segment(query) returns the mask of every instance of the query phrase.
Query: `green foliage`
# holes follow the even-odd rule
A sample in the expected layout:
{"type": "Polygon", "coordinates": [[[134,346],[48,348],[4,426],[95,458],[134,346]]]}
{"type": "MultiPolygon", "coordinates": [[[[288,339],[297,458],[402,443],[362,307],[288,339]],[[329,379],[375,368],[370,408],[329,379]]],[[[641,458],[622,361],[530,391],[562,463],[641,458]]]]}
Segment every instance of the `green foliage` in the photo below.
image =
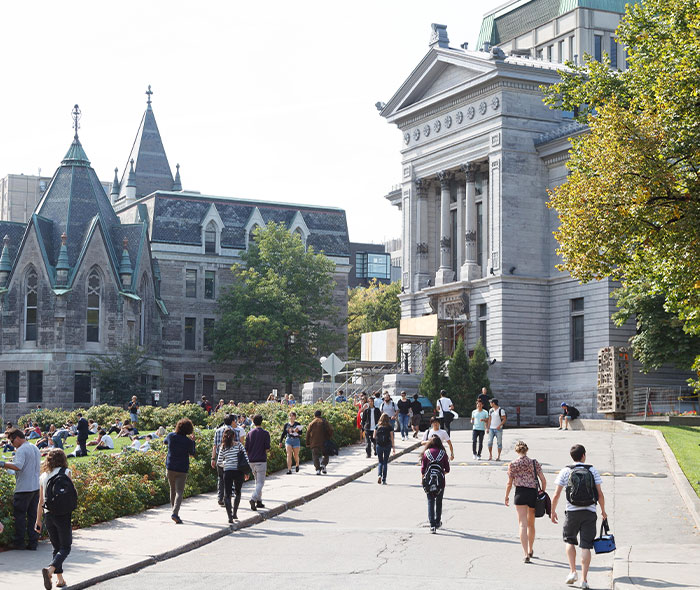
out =
{"type": "Polygon", "coordinates": [[[471,401],[471,409],[475,408],[476,400],[483,387],[487,387],[487,392],[491,394],[490,382],[488,378],[488,373],[489,365],[485,348],[480,339],[475,346],[473,355],[469,363],[469,398],[471,401]]]}
{"type": "Polygon", "coordinates": [[[446,359],[442,351],[438,335],[437,334],[432,342],[426,361],[425,371],[419,387],[419,394],[428,398],[434,403],[436,403],[441,389],[446,389],[447,385],[447,379],[445,375],[445,363],[446,359]]]}
{"type": "Polygon", "coordinates": [[[73,410],[53,409],[45,408],[32,410],[30,413],[22,416],[18,419],[18,424],[25,428],[30,418],[33,424],[38,424],[43,431],[48,429],[53,423],[58,429],[69,421],[76,425],[78,418],[77,413],[82,413],[85,418],[94,420],[101,426],[107,426],[119,419],[123,420],[128,417],[128,412],[121,408],[103,404],[85,409],[81,408],[73,410]]]}
{"type": "Polygon", "coordinates": [[[475,403],[475,398],[471,395],[471,391],[469,377],[469,367],[466,349],[463,339],[459,338],[457,345],[449,362],[448,369],[449,378],[447,390],[456,410],[460,415],[464,415],[474,407],[475,403]]]}
{"type": "Polygon", "coordinates": [[[95,377],[100,390],[100,399],[104,402],[114,405],[122,405],[127,403],[133,395],[141,396],[145,393],[141,378],[147,358],[143,349],[137,346],[127,344],[121,346],[117,354],[105,354],[90,362],[90,367],[95,377]]]}
{"type": "Polygon", "coordinates": [[[284,224],[271,223],[264,228],[257,228],[248,250],[242,254],[244,265],[233,265],[234,282],[219,298],[219,317],[212,334],[214,362],[234,360],[242,361],[238,371],[239,378],[255,380],[257,375],[273,370],[277,378],[285,382],[289,389],[293,381],[305,381],[319,372],[318,358],[337,350],[343,341],[338,331],[342,321],[333,300],[335,264],[321,253],[315,253],[312,247],[305,249],[300,237],[289,233],[284,224]]]}
{"type": "Polygon", "coordinates": [[[180,419],[185,418],[189,418],[196,427],[203,427],[207,425],[208,414],[197,404],[171,404],[167,406],[141,406],[139,414],[138,428],[142,430],[147,429],[156,429],[163,425],[166,428],[173,428],[180,419]]]}
{"type": "MultiPolygon", "coordinates": [[[[684,332],[700,336],[700,116],[699,101],[700,57],[700,0],[649,0],[629,7],[616,35],[628,48],[628,70],[617,74],[587,58],[583,66],[563,75],[562,82],[545,89],[545,101],[553,107],[569,109],[585,103],[583,111],[591,132],[573,140],[567,182],[551,191],[549,205],[558,211],[561,224],[556,234],[563,263],[560,267],[582,281],[606,277],[619,280],[632,292],[645,290],[654,301],[663,301],[664,309],[682,322],[684,332]]],[[[662,349],[672,348],[677,335],[673,329],[662,349]]],[[[700,355],[696,348],[696,363],[700,367],[700,355]]]]}
{"type": "Polygon", "coordinates": [[[373,279],[368,287],[358,287],[349,290],[348,311],[348,358],[359,359],[361,354],[361,333],[384,330],[399,327],[401,312],[398,296],[401,290],[400,282],[395,282],[388,285],[382,284],[373,279]]]}
{"type": "Polygon", "coordinates": [[[682,470],[698,496],[700,497],[700,447],[697,442],[700,438],[700,427],[696,426],[666,425],[644,425],[646,428],[658,430],[662,432],[665,439],[671,448],[682,470]]]}

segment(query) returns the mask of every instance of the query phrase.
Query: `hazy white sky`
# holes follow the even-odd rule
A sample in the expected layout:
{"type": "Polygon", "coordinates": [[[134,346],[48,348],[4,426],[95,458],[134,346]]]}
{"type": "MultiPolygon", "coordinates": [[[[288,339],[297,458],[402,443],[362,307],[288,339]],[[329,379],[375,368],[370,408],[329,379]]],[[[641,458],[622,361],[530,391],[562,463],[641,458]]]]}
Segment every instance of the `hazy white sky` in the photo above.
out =
{"type": "Polygon", "coordinates": [[[215,195],[334,206],[346,209],[351,241],[377,241],[400,236],[400,215],[383,197],[400,178],[401,133],[379,117],[373,103],[388,100],[427,52],[431,22],[446,23],[453,48],[466,41],[474,48],[483,13],[501,4],[504,0],[455,0],[315,1],[221,2],[205,1],[39,2],[1,2],[0,56],[3,82],[0,94],[0,176],[11,173],[52,175],[72,141],[71,108],[77,102],[82,110],[80,139],[100,179],[111,180],[115,165],[122,171],[145,106],[147,84],[154,88],[153,107],[172,169],[179,161],[184,188],[215,195]]]}

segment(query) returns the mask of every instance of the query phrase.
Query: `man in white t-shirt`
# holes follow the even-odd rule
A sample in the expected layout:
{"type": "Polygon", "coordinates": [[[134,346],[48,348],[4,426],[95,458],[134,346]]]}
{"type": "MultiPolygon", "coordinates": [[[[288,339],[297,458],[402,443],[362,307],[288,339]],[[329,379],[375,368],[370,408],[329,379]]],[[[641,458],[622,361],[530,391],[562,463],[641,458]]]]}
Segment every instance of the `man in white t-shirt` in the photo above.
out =
{"type": "Polygon", "coordinates": [[[395,428],[396,418],[398,412],[398,408],[396,404],[392,399],[388,391],[385,391],[383,400],[379,407],[381,413],[385,413],[389,417],[392,432],[395,428]]]}
{"type": "Polygon", "coordinates": [[[440,397],[437,402],[436,407],[440,421],[440,427],[446,431],[449,435],[451,431],[450,425],[454,417],[454,406],[452,400],[447,396],[447,392],[444,390],[440,390],[440,397]]]}
{"type": "Polygon", "coordinates": [[[582,444],[571,447],[570,454],[575,463],[561,470],[555,482],[556,488],[551,507],[551,521],[557,525],[558,519],[556,509],[562,490],[566,489],[567,502],[563,530],[563,538],[566,545],[566,552],[571,570],[565,582],[572,585],[578,578],[576,570],[576,544],[581,546],[581,563],[582,579],[581,588],[588,589],[587,576],[591,559],[591,551],[596,533],[596,503],[600,503],[602,519],[607,519],[605,500],[601,486],[602,480],[597,470],[592,465],[586,465],[586,451],[582,444]]]}
{"type": "Polygon", "coordinates": [[[105,433],[107,432],[103,429],[99,431],[100,439],[96,447],[97,450],[114,450],[114,443],[112,437],[105,433]]]}
{"type": "Polygon", "coordinates": [[[507,420],[507,416],[505,412],[499,405],[498,399],[494,398],[490,400],[491,408],[489,412],[489,419],[486,431],[488,436],[487,443],[489,454],[489,460],[493,460],[492,453],[492,449],[494,436],[497,440],[498,453],[495,461],[499,461],[501,456],[503,443],[502,444],[503,428],[507,420]]]}
{"type": "Polygon", "coordinates": [[[454,460],[454,453],[452,444],[450,439],[450,435],[444,430],[440,428],[440,419],[434,416],[431,420],[431,427],[425,431],[421,445],[426,447],[430,439],[434,436],[440,437],[441,441],[449,447],[450,451],[450,460],[454,460]]]}

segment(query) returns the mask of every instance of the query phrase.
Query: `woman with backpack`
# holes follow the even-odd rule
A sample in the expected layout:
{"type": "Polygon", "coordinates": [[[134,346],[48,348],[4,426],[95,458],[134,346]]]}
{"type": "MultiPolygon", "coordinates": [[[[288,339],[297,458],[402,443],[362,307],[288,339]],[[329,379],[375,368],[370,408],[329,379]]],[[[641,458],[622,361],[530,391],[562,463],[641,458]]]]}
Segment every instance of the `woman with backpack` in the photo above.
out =
{"type": "Polygon", "coordinates": [[[430,524],[430,532],[435,534],[437,529],[441,527],[442,504],[445,485],[445,474],[450,471],[449,459],[440,438],[434,435],[429,441],[421,459],[421,471],[423,487],[427,497],[428,505],[428,516],[430,524]]]}
{"type": "Polygon", "coordinates": [[[39,495],[39,505],[40,509],[37,513],[35,529],[39,534],[42,529],[42,520],[45,515],[47,532],[53,548],[53,558],[50,565],[41,569],[46,590],[52,589],[52,575],[57,575],[57,587],[65,587],[66,583],[63,577],[63,562],[71,551],[72,539],[72,529],[71,525],[72,511],[76,508],[77,496],[71,478],[71,471],[68,467],[67,458],[63,450],[59,449],[52,449],[48,454],[41,468],[39,495]]]}
{"type": "Polygon", "coordinates": [[[232,429],[224,430],[222,441],[218,451],[217,462],[217,466],[223,468],[224,472],[224,500],[229,523],[233,525],[233,521],[237,519],[237,511],[240,503],[242,486],[244,481],[245,475],[243,468],[243,461],[247,467],[249,463],[248,457],[244,447],[239,441],[235,440],[235,435],[232,429]],[[231,502],[232,488],[235,488],[235,496],[233,508],[231,502]]]}
{"type": "Polygon", "coordinates": [[[520,457],[510,463],[508,469],[508,481],[505,494],[505,505],[509,506],[509,496],[513,483],[515,483],[514,503],[516,508],[519,523],[520,539],[524,553],[524,562],[528,564],[533,557],[533,547],[535,539],[535,510],[538,491],[538,478],[541,483],[541,489],[546,489],[546,481],[540,464],[537,460],[527,457],[528,447],[524,441],[520,440],[515,443],[515,451],[520,457]]]}
{"type": "Polygon", "coordinates": [[[378,483],[386,485],[386,481],[389,457],[390,452],[395,454],[394,434],[388,414],[382,414],[380,418],[375,431],[376,449],[378,460],[378,483]]]}

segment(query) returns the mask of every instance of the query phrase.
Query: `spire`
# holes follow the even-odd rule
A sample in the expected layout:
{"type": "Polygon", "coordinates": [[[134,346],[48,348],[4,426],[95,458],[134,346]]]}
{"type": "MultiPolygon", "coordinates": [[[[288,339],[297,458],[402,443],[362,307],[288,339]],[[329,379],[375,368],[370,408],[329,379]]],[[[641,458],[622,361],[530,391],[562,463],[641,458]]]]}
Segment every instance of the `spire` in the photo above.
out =
{"type": "Polygon", "coordinates": [[[61,240],[62,244],[60,250],[56,266],[56,283],[61,286],[66,285],[68,281],[68,272],[70,268],[66,244],[67,236],[65,232],[61,236],[61,240]]]}
{"type": "Polygon", "coordinates": [[[176,164],[176,174],[172,189],[174,191],[182,191],[182,187],[180,175],[180,166],[179,164],[180,163],[176,164]]]}
{"type": "Polygon", "coordinates": [[[119,273],[122,283],[125,288],[131,288],[133,270],[132,268],[128,251],[128,238],[124,236],[123,243],[123,247],[122,256],[120,264],[119,273]]]}
{"type": "Polygon", "coordinates": [[[115,167],[114,172],[114,177],[110,193],[110,198],[113,205],[118,198],[120,190],[120,185],[118,177],[118,169],[119,168],[115,167]]]}
{"type": "Polygon", "coordinates": [[[4,287],[6,283],[8,276],[12,269],[9,253],[9,245],[10,239],[8,235],[5,235],[3,242],[3,247],[2,252],[0,255],[0,287],[4,287]]]}
{"type": "Polygon", "coordinates": [[[134,168],[134,161],[133,157],[130,161],[130,168],[128,177],[126,187],[135,187],[136,185],[135,173],[134,168]]]}
{"type": "Polygon", "coordinates": [[[90,162],[78,138],[79,120],[81,116],[81,112],[77,104],[75,104],[72,113],[74,132],[74,138],[72,143],[62,162],[63,165],[69,165],[90,166],[90,162]]]}

